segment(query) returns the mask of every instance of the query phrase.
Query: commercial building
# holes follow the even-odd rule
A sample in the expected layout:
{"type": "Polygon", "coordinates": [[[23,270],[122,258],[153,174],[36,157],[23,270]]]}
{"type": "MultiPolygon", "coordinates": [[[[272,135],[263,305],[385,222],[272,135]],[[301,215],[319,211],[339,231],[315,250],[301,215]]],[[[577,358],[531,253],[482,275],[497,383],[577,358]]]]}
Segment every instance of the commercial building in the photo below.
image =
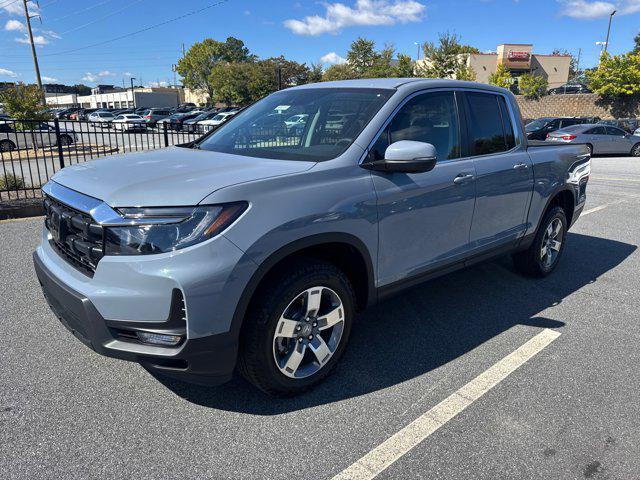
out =
{"type": "MultiPolygon", "coordinates": [[[[533,44],[500,44],[495,53],[460,54],[467,66],[473,69],[476,74],[476,81],[483,83],[489,83],[489,78],[491,74],[495,73],[499,65],[504,65],[508,70],[516,83],[519,76],[526,73],[534,73],[547,79],[550,88],[561,86],[568,82],[571,60],[571,55],[543,55],[533,53],[533,44]]],[[[418,60],[418,65],[428,63],[428,59],[418,60]]]]}
{"type": "Polygon", "coordinates": [[[137,87],[130,89],[117,88],[101,85],[100,88],[95,87],[90,95],[46,93],[46,102],[48,106],[65,108],[69,107],[98,108],[124,108],[143,107],[175,107],[184,101],[184,93],[182,88],[154,87],[137,87]]]}

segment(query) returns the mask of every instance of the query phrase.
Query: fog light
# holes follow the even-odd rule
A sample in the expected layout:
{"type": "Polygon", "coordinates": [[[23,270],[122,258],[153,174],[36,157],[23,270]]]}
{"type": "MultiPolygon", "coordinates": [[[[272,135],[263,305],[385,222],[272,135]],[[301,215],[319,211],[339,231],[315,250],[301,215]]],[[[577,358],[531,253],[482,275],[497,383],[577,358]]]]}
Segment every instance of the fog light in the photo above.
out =
{"type": "Polygon", "coordinates": [[[136,334],[139,340],[144,343],[167,346],[174,346],[178,344],[182,340],[182,336],[178,335],[172,335],[162,334],[147,332],[138,331],[136,334]]]}

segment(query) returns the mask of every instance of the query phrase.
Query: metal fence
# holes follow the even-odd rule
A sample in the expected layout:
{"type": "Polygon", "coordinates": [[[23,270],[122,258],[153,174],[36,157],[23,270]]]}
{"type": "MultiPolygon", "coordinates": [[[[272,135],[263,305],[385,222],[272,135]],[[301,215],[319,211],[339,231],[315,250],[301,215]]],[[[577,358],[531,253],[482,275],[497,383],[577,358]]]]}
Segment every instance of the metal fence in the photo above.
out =
{"type": "Polygon", "coordinates": [[[41,197],[40,187],[48,181],[55,172],[66,166],[91,160],[100,157],[123,153],[157,149],[190,142],[200,137],[203,133],[186,131],[181,124],[176,124],[160,122],[156,124],[139,124],[97,123],[86,121],[69,121],[56,119],[51,121],[17,120],[0,121],[0,201],[7,201],[41,197]]]}

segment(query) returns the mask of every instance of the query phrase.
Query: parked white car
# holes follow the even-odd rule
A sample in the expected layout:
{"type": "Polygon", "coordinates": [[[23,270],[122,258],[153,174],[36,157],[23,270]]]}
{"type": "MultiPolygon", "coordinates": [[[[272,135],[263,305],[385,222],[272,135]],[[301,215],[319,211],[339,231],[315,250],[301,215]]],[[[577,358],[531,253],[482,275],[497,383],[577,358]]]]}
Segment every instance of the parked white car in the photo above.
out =
{"type": "Polygon", "coordinates": [[[232,111],[234,112],[223,112],[218,114],[212,118],[208,120],[204,120],[198,123],[201,131],[206,132],[210,131],[215,127],[223,123],[236,114],[238,112],[232,111]]]}
{"type": "Polygon", "coordinates": [[[112,113],[108,112],[101,111],[97,111],[92,113],[87,117],[88,121],[94,123],[98,123],[100,127],[110,127],[111,122],[116,118],[112,113]]]}
{"type": "Polygon", "coordinates": [[[116,116],[114,120],[111,123],[114,129],[124,131],[144,131],[147,127],[145,119],[142,116],[134,114],[125,114],[116,116]]]}
{"type": "MultiPolygon", "coordinates": [[[[20,124],[10,121],[0,121],[0,152],[10,152],[14,150],[29,148],[38,148],[58,145],[55,128],[51,125],[45,122],[31,122],[29,125],[16,128],[20,124]]],[[[77,138],[75,133],[72,129],[59,128],[60,135],[58,143],[62,146],[68,146],[76,142],[77,138]]]]}

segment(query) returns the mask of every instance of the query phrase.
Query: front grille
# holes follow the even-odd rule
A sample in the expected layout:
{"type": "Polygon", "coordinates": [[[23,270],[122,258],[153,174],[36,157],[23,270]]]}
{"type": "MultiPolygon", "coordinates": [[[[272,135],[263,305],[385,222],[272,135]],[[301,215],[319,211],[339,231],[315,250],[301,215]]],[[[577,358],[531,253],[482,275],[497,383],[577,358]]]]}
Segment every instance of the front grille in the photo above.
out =
{"type": "Polygon", "coordinates": [[[104,228],[93,220],[88,214],[81,212],[61,203],[50,196],[46,196],[44,201],[45,215],[45,225],[51,234],[52,238],[50,242],[53,248],[66,260],[76,268],[92,278],[99,260],[104,256],[104,228]]]}

